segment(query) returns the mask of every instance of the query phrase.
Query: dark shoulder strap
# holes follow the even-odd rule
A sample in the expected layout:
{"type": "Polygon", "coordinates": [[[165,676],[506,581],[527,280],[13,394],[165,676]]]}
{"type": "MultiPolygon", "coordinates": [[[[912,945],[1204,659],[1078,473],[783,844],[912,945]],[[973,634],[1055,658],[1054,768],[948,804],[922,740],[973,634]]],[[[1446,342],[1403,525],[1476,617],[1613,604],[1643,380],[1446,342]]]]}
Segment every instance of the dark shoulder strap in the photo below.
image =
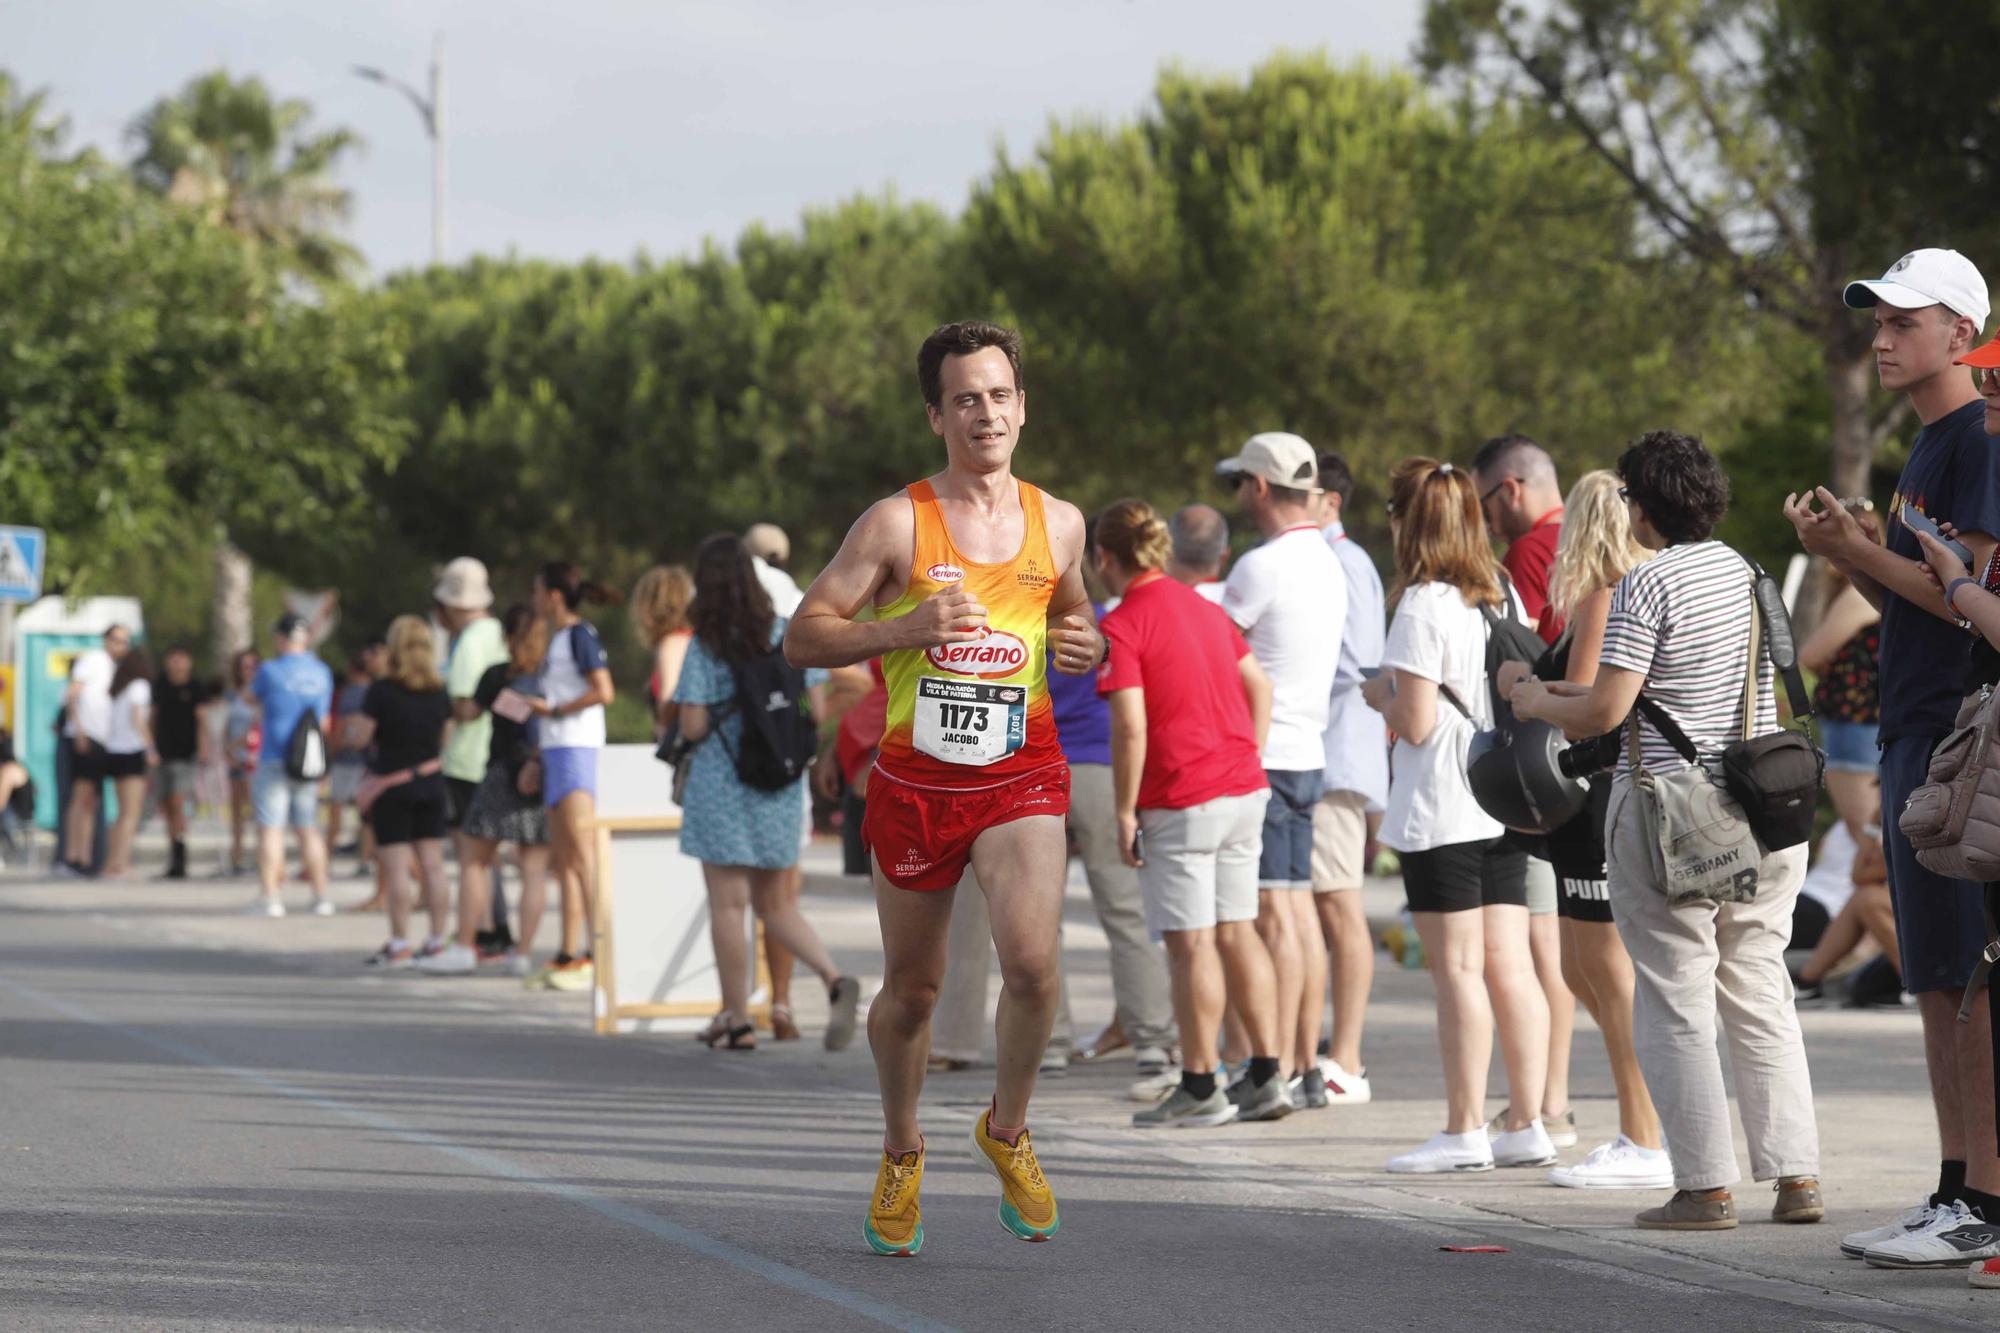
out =
{"type": "Polygon", "coordinates": [[[1756,562],[1740,552],[1734,552],[1748,567],[1752,574],[1753,607],[1763,623],[1765,650],[1784,684],[1793,716],[1808,724],[1813,715],[1810,696],[1806,690],[1797,658],[1797,650],[1789,613],[1784,605],[1782,591],[1775,579],[1756,562]]]}
{"type": "Polygon", "coordinates": [[[1636,701],[1636,709],[1673,748],[1690,764],[1700,763],[1698,750],[1691,740],[1666,711],[1653,700],[1642,693],[1636,701]]]}

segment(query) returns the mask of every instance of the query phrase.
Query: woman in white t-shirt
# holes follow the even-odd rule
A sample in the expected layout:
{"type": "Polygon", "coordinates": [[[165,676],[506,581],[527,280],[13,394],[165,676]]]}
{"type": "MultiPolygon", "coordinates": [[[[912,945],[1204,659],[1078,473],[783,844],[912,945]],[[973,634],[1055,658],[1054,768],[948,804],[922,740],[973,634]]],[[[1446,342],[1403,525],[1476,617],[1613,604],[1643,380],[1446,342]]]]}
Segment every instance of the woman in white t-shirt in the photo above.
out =
{"type": "Polygon", "coordinates": [[[1531,961],[1524,852],[1502,843],[1503,828],[1473,800],[1465,770],[1470,737],[1494,722],[1485,660],[1488,629],[1481,605],[1525,622],[1525,614],[1505,583],[1491,549],[1473,482],[1466,472],[1428,457],[1399,463],[1392,475],[1391,522],[1398,574],[1397,603],[1378,676],[1364,682],[1363,695],[1396,733],[1389,797],[1379,839],[1400,853],[1409,907],[1434,978],[1448,1105],[1447,1127],[1422,1145],[1389,1161],[1392,1173],[1432,1173],[1549,1164],[1556,1152],[1539,1118],[1547,1070],[1549,1013],[1531,961]],[[1484,1113],[1487,1074],[1496,1021],[1511,1094],[1503,1132],[1489,1142],[1484,1113]]]}
{"type": "Polygon", "coordinates": [[[109,835],[103,877],[125,878],[131,875],[133,846],[144,805],[149,763],[156,763],[151,726],[153,661],[143,648],[134,646],[119,661],[110,686],[111,701],[110,720],[104,744],[104,776],[113,782],[118,811],[109,835]]]}
{"type": "Polygon", "coordinates": [[[598,758],[606,740],[605,709],[616,694],[603,649],[594,627],[580,617],[578,608],[589,603],[606,604],[621,600],[618,592],[585,579],[576,565],[564,561],[545,564],[534,585],[534,605],[548,627],[548,644],[541,671],[541,695],[527,702],[539,719],[541,788],[548,817],[552,867],[561,893],[561,948],[541,978],[549,987],[561,990],[584,990],[595,976],[591,954],[590,887],[594,878],[594,847],[587,826],[594,820],[598,758]]]}

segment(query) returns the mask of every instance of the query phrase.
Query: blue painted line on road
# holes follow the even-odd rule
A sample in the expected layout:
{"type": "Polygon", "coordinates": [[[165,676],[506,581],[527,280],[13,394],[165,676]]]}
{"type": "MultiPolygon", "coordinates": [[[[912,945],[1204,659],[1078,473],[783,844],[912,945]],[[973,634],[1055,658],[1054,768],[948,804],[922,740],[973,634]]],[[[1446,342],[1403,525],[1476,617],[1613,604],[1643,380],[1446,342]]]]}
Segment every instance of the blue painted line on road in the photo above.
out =
{"type": "Polygon", "coordinates": [[[103,1017],[71,1002],[1,976],[0,987],[55,1013],[169,1055],[191,1065],[235,1078],[285,1097],[336,1114],[414,1145],[430,1148],[474,1168],[564,1200],[664,1241],[894,1328],[919,1333],[939,1333],[952,1327],[626,1204],[568,1183],[546,1179],[491,1153],[468,1147],[253,1069],[232,1065],[200,1048],[103,1017]]]}

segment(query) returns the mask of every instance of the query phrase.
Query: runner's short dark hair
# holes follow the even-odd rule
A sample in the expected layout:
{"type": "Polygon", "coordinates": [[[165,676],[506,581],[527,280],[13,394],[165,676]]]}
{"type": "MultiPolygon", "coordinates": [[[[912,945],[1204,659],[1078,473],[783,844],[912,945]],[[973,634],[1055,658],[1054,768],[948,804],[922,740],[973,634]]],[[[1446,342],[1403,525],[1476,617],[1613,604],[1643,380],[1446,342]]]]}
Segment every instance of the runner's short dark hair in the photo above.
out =
{"type": "Polygon", "coordinates": [[[932,407],[942,407],[941,371],[947,356],[968,355],[989,347],[998,348],[1008,357],[1017,392],[1023,388],[1021,361],[1021,337],[1016,330],[983,321],[964,321],[941,326],[926,337],[919,350],[917,364],[920,391],[926,404],[932,407]]]}
{"type": "Polygon", "coordinates": [[[1672,545],[1707,540],[1729,507],[1730,483],[1719,463],[1698,437],[1670,430],[1655,430],[1636,438],[1620,457],[1615,467],[1632,501],[1638,505],[1654,528],[1672,545]]]}

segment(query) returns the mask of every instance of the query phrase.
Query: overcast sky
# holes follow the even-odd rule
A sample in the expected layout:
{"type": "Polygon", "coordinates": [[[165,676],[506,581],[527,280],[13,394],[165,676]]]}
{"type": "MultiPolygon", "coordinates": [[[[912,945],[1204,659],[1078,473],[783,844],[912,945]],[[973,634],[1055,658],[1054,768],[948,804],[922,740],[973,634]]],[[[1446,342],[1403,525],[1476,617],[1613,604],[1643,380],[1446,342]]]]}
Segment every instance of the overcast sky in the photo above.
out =
{"type": "Polygon", "coordinates": [[[1158,68],[1176,62],[1201,71],[1241,72],[1282,46],[1400,62],[1411,50],[1422,0],[1010,0],[981,6],[912,0],[673,2],[666,0],[319,0],[37,0],[0,9],[0,64],[70,118],[76,139],[125,154],[125,127],[148,102],[214,66],[263,77],[279,94],[309,99],[321,123],[359,130],[367,148],[341,175],[357,196],[351,235],[378,273],[429,258],[430,157],[416,111],[391,91],[352,76],[352,65],[375,65],[422,85],[434,31],[446,36],[450,259],[478,252],[573,258],[682,254],[709,236],[728,241],[754,220],[788,227],[804,207],[892,185],[903,196],[958,207],[1001,143],[1025,154],[1050,117],[1126,118],[1145,104],[1158,68]]]}

